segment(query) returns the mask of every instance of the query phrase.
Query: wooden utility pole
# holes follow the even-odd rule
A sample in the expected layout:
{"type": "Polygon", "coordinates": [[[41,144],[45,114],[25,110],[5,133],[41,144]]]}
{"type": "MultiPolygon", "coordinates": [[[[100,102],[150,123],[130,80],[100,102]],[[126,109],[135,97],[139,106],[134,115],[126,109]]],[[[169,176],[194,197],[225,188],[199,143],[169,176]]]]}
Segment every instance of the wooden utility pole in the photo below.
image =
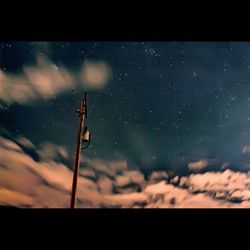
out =
{"type": "Polygon", "coordinates": [[[87,105],[86,92],[84,98],[82,101],[80,107],[81,108],[75,111],[79,114],[79,123],[77,136],[77,140],[75,156],[73,174],[73,178],[71,196],[70,207],[72,210],[75,206],[76,195],[77,185],[78,174],[80,162],[80,156],[82,141],[84,135],[83,134],[83,128],[85,128],[85,117],[87,117],[87,105]]]}

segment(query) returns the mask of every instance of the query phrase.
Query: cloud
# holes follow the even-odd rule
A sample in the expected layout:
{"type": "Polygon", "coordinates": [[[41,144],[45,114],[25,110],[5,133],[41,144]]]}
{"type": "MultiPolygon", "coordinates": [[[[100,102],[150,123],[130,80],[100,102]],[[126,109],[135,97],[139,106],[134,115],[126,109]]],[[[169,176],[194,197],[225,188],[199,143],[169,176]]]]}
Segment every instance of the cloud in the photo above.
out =
{"type": "Polygon", "coordinates": [[[243,154],[248,153],[250,153],[250,146],[245,146],[244,148],[243,146],[242,152],[243,154]]]}
{"type": "Polygon", "coordinates": [[[126,170],[116,176],[114,180],[114,189],[116,193],[126,194],[127,193],[140,192],[144,189],[146,182],[145,184],[145,179],[143,174],[138,170],[126,170]]]}
{"type": "Polygon", "coordinates": [[[18,75],[10,74],[0,70],[0,99],[5,103],[14,103],[25,104],[39,98],[46,99],[50,98],[74,87],[74,79],[70,72],[63,67],[58,68],[51,62],[45,57],[37,56],[37,64],[34,66],[24,66],[22,74],[18,75]]]}
{"type": "Polygon", "coordinates": [[[168,184],[164,181],[162,181],[159,183],[150,185],[146,188],[144,192],[152,195],[152,202],[147,205],[146,208],[225,208],[236,207],[240,206],[231,202],[219,200],[209,196],[208,194],[202,193],[195,194],[191,193],[188,189],[184,189],[168,184]]]}
{"type": "Polygon", "coordinates": [[[122,207],[126,208],[130,208],[134,206],[145,206],[150,201],[150,197],[146,194],[144,193],[134,192],[136,193],[124,194],[119,194],[107,195],[101,202],[101,207],[118,207],[122,208],[122,207]]]}
{"type": "Polygon", "coordinates": [[[6,104],[16,103],[24,105],[32,102],[37,99],[42,99],[46,100],[75,88],[86,89],[96,89],[105,87],[110,78],[111,78],[112,72],[107,63],[101,61],[85,62],[79,72],[75,73],[71,71],[62,65],[56,65],[45,56],[38,55],[36,58],[36,65],[30,66],[24,65],[21,74],[10,74],[0,69],[0,101],[6,104]]]}
{"type": "MultiPolygon", "coordinates": [[[[18,145],[14,146],[15,143],[5,138],[1,138],[0,151],[0,187],[4,195],[0,201],[0,204],[5,205],[14,205],[22,207],[27,203],[33,207],[68,207],[72,178],[72,172],[68,167],[61,163],[56,162],[52,160],[42,161],[36,161],[23,151],[18,145]],[[23,203],[19,200],[23,199],[23,203]]],[[[98,195],[96,184],[90,180],[83,177],[80,177],[78,181],[78,187],[80,190],[79,195],[84,195],[86,201],[96,196],[90,194],[93,192],[98,195]]]]}
{"type": "Polygon", "coordinates": [[[115,180],[116,186],[121,187],[128,186],[126,185],[133,184],[139,184],[139,185],[143,184],[145,180],[144,181],[144,176],[140,171],[134,170],[132,171],[123,171],[121,175],[117,175],[115,178],[115,180]]]}
{"type": "Polygon", "coordinates": [[[101,194],[112,194],[113,192],[113,184],[111,180],[106,176],[102,176],[98,179],[97,184],[98,188],[101,194]]]}
{"type": "Polygon", "coordinates": [[[127,170],[127,162],[124,160],[104,160],[96,158],[94,159],[90,159],[85,157],[84,160],[85,163],[99,175],[101,175],[103,174],[113,178],[118,174],[123,172],[123,171],[127,170]]]}
{"type": "Polygon", "coordinates": [[[191,170],[199,171],[204,168],[208,166],[208,161],[206,160],[200,160],[196,162],[191,162],[188,164],[188,168],[191,170]]]}
{"type": "MultiPolygon", "coordinates": [[[[21,207],[69,207],[70,193],[72,182],[72,171],[65,165],[47,157],[55,155],[46,154],[46,160],[36,161],[23,151],[21,147],[6,138],[1,138],[0,142],[0,194],[3,194],[0,200],[0,205],[9,205],[21,207]]],[[[145,194],[135,193],[128,195],[113,194],[111,189],[107,191],[111,186],[111,182],[108,176],[102,176],[97,183],[80,175],[78,181],[78,188],[76,204],[77,207],[127,206],[131,206],[135,203],[140,203],[145,202],[145,194]]],[[[107,174],[115,174],[126,167],[123,162],[115,161],[110,161],[105,163],[107,174]]],[[[139,175],[134,174],[134,181],[139,179],[139,175]]],[[[50,148],[57,145],[46,143],[42,145],[49,145],[50,148]]],[[[97,160],[98,163],[101,164],[101,160],[97,160]]]]}
{"type": "Polygon", "coordinates": [[[42,97],[46,99],[52,96],[58,95],[60,93],[73,88],[75,84],[74,82],[75,80],[73,76],[66,68],[62,66],[58,67],[46,58],[39,56],[37,58],[37,66],[24,66],[24,75],[27,80],[37,93],[42,97]]]}
{"type": "Polygon", "coordinates": [[[211,208],[216,207],[221,208],[250,207],[250,175],[246,173],[232,171],[228,169],[223,172],[208,172],[200,174],[192,174],[189,176],[184,176],[180,178],[180,182],[173,185],[166,180],[156,183],[147,185],[144,192],[152,195],[152,201],[145,206],[151,208],[163,208],[171,207],[180,208],[211,208]]]}
{"type": "Polygon", "coordinates": [[[167,179],[168,177],[168,173],[167,175],[166,171],[154,171],[153,174],[152,172],[148,178],[149,182],[158,182],[164,179],[167,179]]]}
{"type": "Polygon", "coordinates": [[[56,160],[61,158],[59,157],[65,158],[63,159],[68,159],[68,153],[65,147],[48,142],[47,142],[40,144],[38,150],[37,149],[38,154],[41,158],[43,160],[49,160],[51,159],[56,160]]]}
{"type": "Polygon", "coordinates": [[[250,200],[250,190],[235,190],[237,191],[233,191],[230,196],[231,198],[240,200],[241,201],[250,200]]]}
{"type": "Polygon", "coordinates": [[[143,191],[147,193],[147,192],[153,194],[160,194],[168,192],[169,189],[167,188],[170,186],[166,185],[166,182],[164,181],[162,181],[156,184],[148,185],[146,189],[143,191]]]}
{"type": "Polygon", "coordinates": [[[101,88],[105,87],[108,82],[111,78],[112,77],[112,73],[111,69],[108,64],[102,61],[98,62],[92,61],[86,61],[83,65],[81,70],[80,73],[80,78],[81,82],[87,89],[91,88],[92,89],[101,88]]]}
{"type": "MultiPolygon", "coordinates": [[[[176,182],[171,181],[169,176],[161,172],[152,173],[153,179],[155,183],[145,180],[144,175],[138,170],[131,170],[127,169],[126,161],[109,161],[98,159],[88,159],[88,167],[80,170],[80,174],[78,180],[78,185],[76,207],[134,207],[157,208],[207,208],[216,207],[220,208],[225,207],[231,208],[238,207],[250,207],[250,174],[228,170],[221,172],[194,173],[189,176],[174,176],[171,178],[180,180],[176,182]]],[[[18,143],[23,142],[18,145],[13,141],[0,137],[0,205],[8,205],[20,207],[69,207],[71,186],[72,182],[72,171],[65,165],[55,160],[55,156],[53,152],[57,152],[59,146],[51,143],[46,143],[42,144],[44,149],[48,147],[49,149],[39,161],[35,160],[22,149],[23,146],[32,146],[32,148],[41,154],[41,147],[36,147],[31,141],[24,137],[17,139],[18,143]]]]}
{"type": "Polygon", "coordinates": [[[32,198],[26,195],[15,191],[11,191],[7,189],[3,188],[0,188],[0,204],[3,205],[8,205],[23,207],[30,207],[32,206],[34,202],[32,198]]]}
{"type": "Polygon", "coordinates": [[[5,139],[1,137],[0,138],[0,147],[1,147],[6,150],[17,151],[21,152],[22,150],[20,146],[19,146],[14,142],[10,140],[5,139]]]}
{"type": "Polygon", "coordinates": [[[22,136],[21,136],[17,138],[17,142],[21,144],[23,146],[27,148],[34,149],[35,147],[33,143],[28,139],[22,136]]]}
{"type": "Polygon", "coordinates": [[[208,172],[201,174],[194,174],[190,175],[189,180],[189,185],[192,190],[201,191],[228,191],[241,190],[250,188],[250,177],[247,173],[235,172],[228,169],[223,172],[208,172]]]}
{"type": "Polygon", "coordinates": [[[79,173],[80,176],[86,177],[90,179],[94,179],[95,181],[96,177],[96,174],[94,170],[92,168],[88,167],[83,167],[85,168],[80,168],[79,173]]]}

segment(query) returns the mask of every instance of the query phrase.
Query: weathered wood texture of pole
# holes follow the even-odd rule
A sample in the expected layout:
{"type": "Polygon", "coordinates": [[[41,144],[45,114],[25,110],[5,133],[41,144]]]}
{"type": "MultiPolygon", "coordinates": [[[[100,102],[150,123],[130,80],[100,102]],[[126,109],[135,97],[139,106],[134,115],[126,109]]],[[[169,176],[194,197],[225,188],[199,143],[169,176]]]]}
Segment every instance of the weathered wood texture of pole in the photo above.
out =
{"type": "Polygon", "coordinates": [[[85,96],[84,100],[82,100],[80,108],[80,110],[77,110],[77,113],[79,113],[79,124],[78,128],[77,141],[76,148],[74,165],[73,174],[73,178],[71,196],[70,207],[72,210],[75,206],[76,195],[77,185],[78,174],[80,162],[80,156],[82,140],[82,132],[85,120],[86,108],[86,93],[85,96]]]}

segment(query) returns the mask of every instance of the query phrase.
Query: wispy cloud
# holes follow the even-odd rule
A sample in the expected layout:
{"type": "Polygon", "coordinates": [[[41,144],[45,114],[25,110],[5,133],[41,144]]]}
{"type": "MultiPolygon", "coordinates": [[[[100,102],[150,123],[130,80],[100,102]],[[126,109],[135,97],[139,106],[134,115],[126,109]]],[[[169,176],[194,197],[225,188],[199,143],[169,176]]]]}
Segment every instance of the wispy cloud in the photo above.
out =
{"type": "Polygon", "coordinates": [[[103,61],[98,62],[92,61],[86,61],[83,65],[81,70],[80,73],[80,78],[81,82],[85,88],[90,89],[97,89],[104,88],[112,76],[112,72],[111,69],[108,64],[103,61]]]}
{"type": "Polygon", "coordinates": [[[188,165],[188,167],[190,170],[199,171],[204,168],[208,166],[208,161],[206,160],[200,160],[196,162],[190,162],[188,165]]]}
{"type": "Polygon", "coordinates": [[[250,152],[250,146],[246,146],[242,148],[242,153],[245,154],[247,153],[248,155],[250,152]]]}
{"type": "Polygon", "coordinates": [[[46,142],[41,144],[40,144],[38,149],[37,150],[38,153],[42,160],[52,160],[50,159],[56,160],[61,157],[61,158],[68,159],[68,153],[66,148],[62,146],[54,144],[55,143],[46,142]]]}
{"type": "Polygon", "coordinates": [[[36,59],[36,64],[31,66],[23,66],[22,74],[10,74],[0,69],[0,100],[6,104],[17,103],[22,104],[26,104],[38,99],[42,99],[46,100],[69,90],[77,88],[88,90],[91,89],[97,89],[105,87],[107,83],[111,78],[112,72],[107,63],[96,61],[90,62],[86,61],[79,72],[74,72],[61,65],[56,65],[45,56],[38,55],[36,59]]]}
{"type": "Polygon", "coordinates": [[[37,64],[34,66],[24,66],[22,74],[18,75],[10,74],[0,70],[0,99],[5,103],[15,103],[24,104],[32,101],[39,98],[46,99],[50,98],[74,87],[74,82],[73,77],[70,72],[63,67],[56,68],[54,64],[45,57],[39,56],[37,58],[37,64]]]}

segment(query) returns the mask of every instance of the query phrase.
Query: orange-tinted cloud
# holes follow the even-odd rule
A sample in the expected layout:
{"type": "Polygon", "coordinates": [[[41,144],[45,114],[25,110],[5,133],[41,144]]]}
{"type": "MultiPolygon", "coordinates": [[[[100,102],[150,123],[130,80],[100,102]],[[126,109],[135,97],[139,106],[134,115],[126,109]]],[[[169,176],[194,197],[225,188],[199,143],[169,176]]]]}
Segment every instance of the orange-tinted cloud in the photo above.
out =
{"type": "Polygon", "coordinates": [[[45,56],[39,54],[36,59],[36,64],[31,66],[23,66],[22,74],[10,74],[0,69],[0,100],[7,104],[16,103],[24,105],[32,102],[37,99],[49,99],[62,93],[76,88],[85,89],[97,89],[105,87],[112,75],[112,72],[109,66],[104,62],[95,61],[91,62],[85,62],[79,72],[73,72],[62,65],[56,65],[45,56]]]}
{"type": "Polygon", "coordinates": [[[206,160],[200,160],[196,162],[191,162],[188,164],[188,168],[191,170],[199,171],[204,168],[208,166],[208,161],[206,160]]]}
{"type": "Polygon", "coordinates": [[[93,61],[86,61],[83,65],[79,75],[81,83],[82,83],[85,88],[89,89],[97,89],[104,88],[112,76],[112,72],[111,69],[108,64],[102,61],[97,61],[99,62],[93,61]]]}
{"type": "MultiPolygon", "coordinates": [[[[168,175],[160,173],[161,179],[155,179],[155,183],[145,180],[144,175],[138,170],[128,170],[127,165],[125,161],[106,161],[99,159],[87,159],[88,165],[88,172],[81,171],[78,181],[76,207],[134,207],[157,208],[182,208],[239,207],[250,207],[250,177],[245,173],[236,172],[229,170],[222,172],[209,172],[201,174],[191,174],[190,176],[182,177],[175,176],[173,179],[177,179],[181,181],[173,182],[168,180],[168,175]],[[139,191],[132,185],[138,185],[142,188],[139,191]],[[91,178],[85,177],[86,174],[91,178]]],[[[64,164],[54,161],[54,154],[46,154],[46,160],[36,161],[22,150],[22,143],[19,147],[15,142],[4,138],[0,138],[0,205],[8,205],[20,207],[69,207],[70,194],[72,179],[72,171],[64,164]]],[[[24,145],[32,146],[33,150],[39,151],[35,145],[26,138],[21,138],[24,145]]],[[[44,143],[43,147],[48,146],[53,152],[57,150],[59,146],[49,143],[44,143]]]]}

